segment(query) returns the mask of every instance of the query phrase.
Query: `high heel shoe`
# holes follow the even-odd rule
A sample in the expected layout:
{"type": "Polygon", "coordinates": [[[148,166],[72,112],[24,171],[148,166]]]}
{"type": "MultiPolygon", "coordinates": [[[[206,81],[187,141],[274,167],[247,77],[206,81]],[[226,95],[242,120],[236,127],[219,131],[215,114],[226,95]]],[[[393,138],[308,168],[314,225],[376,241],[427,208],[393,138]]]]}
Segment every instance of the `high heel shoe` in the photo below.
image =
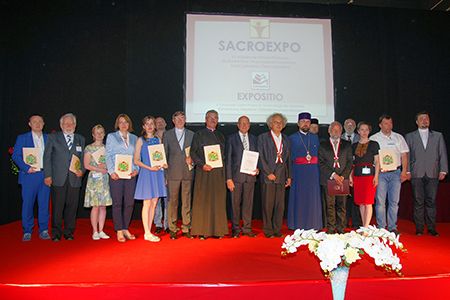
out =
{"type": "Polygon", "coordinates": [[[117,241],[122,243],[126,242],[126,240],[122,231],[117,231],[117,241]]]}
{"type": "Polygon", "coordinates": [[[131,234],[127,229],[127,231],[123,231],[123,234],[126,239],[130,240],[134,240],[136,239],[135,235],[131,234]]]}

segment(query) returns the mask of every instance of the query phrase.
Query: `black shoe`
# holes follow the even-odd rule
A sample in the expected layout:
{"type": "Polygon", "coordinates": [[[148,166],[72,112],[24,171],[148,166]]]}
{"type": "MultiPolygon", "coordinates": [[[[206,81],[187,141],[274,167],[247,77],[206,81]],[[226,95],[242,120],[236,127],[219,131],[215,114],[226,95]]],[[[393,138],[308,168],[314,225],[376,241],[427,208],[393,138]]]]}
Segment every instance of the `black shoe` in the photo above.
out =
{"type": "Polygon", "coordinates": [[[233,231],[232,233],[232,237],[235,238],[239,238],[240,236],[240,232],[238,231],[233,231]]]}
{"type": "Polygon", "coordinates": [[[201,240],[205,240],[208,238],[206,236],[200,235],[199,238],[201,240]]]}
{"type": "Polygon", "coordinates": [[[188,238],[189,239],[193,239],[194,237],[189,233],[191,232],[186,232],[182,234],[182,236],[188,238]]]}
{"type": "Polygon", "coordinates": [[[177,235],[176,232],[169,231],[171,232],[169,232],[170,234],[170,239],[174,240],[177,239],[177,235]]]}
{"type": "Polygon", "coordinates": [[[246,232],[242,233],[243,236],[247,236],[253,238],[257,236],[257,234],[253,232],[246,232]]]}
{"type": "Polygon", "coordinates": [[[165,229],[165,231],[166,233],[170,233],[171,232],[170,229],[166,228],[168,229],[165,229]]]}
{"type": "Polygon", "coordinates": [[[279,238],[283,236],[281,233],[275,233],[274,236],[275,237],[279,238]]]}
{"type": "Polygon", "coordinates": [[[52,237],[52,241],[55,242],[59,242],[61,239],[61,237],[56,235],[52,237]]]}
{"type": "Polygon", "coordinates": [[[272,234],[264,234],[266,238],[274,238],[274,235],[272,234]]]}
{"type": "Polygon", "coordinates": [[[64,235],[65,240],[71,241],[74,240],[74,236],[71,234],[66,234],[68,235],[64,235]]]}
{"type": "Polygon", "coordinates": [[[396,229],[392,229],[394,230],[390,230],[390,232],[396,234],[394,235],[398,235],[401,233],[396,229]]]}
{"type": "Polygon", "coordinates": [[[423,231],[416,231],[416,236],[422,236],[423,235],[423,231]]]}
{"type": "Polygon", "coordinates": [[[156,227],[155,234],[160,234],[163,230],[163,228],[161,227],[156,227]]]}
{"type": "Polygon", "coordinates": [[[440,234],[436,231],[434,230],[430,230],[428,231],[429,235],[436,237],[440,236],[438,235],[440,234]]]}

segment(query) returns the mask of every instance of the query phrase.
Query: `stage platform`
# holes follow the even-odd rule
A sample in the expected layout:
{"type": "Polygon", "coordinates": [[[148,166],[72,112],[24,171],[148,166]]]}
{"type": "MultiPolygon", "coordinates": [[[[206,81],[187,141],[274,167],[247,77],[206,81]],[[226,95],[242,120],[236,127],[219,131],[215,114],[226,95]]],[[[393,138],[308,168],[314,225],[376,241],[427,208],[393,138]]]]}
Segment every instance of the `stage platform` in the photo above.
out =
{"type": "MultiPolygon", "coordinates": [[[[322,275],[318,261],[305,247],[296,256],[285,258],[280,257],[282,238],[266,239],[261,232],[261,222],[255,221],[256,238],[243,237],[236,239],[226,237],[222,239],[192,240],[179,236],[178,240],[170,240],[168,234],[163,234],[161,243],[151,243],[143,240],[142,224],[137,220],[133,221],[130,230],[137,235],[137,240],[119,243],[115,240],[111,220],[107,221],[105,231],[113,237],[109,240],[92,241],[90,224],[88,219],[78,219],[75,240],[55,242],[40,240],[35,232],[30,242],[21,242],[21,223],[16,222],[0,226],[2,264],[0,270],[0,299],[70,299],[74,298],[97,299],[137,299],[158,297],[162,299],[282,299],[331,299],[331,285],[322,275]]],[[[415,228],[411,221],[399,220],[400,239],[409,251],[401,255],[404,277],[398,277],[376,267],[369,256],[352,265],[345,299],[450,299],[450,223],[439,223],[437,228],[442,236],[433,237],[426,234],[419,237],[415,236],[415,228]]],[[[292,233],[285,228],[283,233],[292,233]]]]}

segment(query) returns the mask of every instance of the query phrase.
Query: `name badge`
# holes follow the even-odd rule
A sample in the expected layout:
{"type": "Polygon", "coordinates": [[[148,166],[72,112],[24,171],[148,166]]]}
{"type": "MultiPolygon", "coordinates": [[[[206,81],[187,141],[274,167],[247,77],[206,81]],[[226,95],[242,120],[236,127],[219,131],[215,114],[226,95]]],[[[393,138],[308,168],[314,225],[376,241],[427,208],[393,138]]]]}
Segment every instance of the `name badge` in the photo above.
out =
{"type": "Polygon", "coordinates": [[[81,152],[82,151],[82,147],[80,146],[76,146],[76,150],[77,152],[81,152]]]}
{"type": "Polygon", "coordinates": [[[93,172],[93,175],[92,173],[93,178],[101,178],[102,177],[102,173],[98,172],[93,172]]]}
{"type": "Polygon", "coordinates": [[[365,175],[370,175],[371,173],[371,169],[368,167],[363,167],[362,170],[362,174],[365,175]]]}

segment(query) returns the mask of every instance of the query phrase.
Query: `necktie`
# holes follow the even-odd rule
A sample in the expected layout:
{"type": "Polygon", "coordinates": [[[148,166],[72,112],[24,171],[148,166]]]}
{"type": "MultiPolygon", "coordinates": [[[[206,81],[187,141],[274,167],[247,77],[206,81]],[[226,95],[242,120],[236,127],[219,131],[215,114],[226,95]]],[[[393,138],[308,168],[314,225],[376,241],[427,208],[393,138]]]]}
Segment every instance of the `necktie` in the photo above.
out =
{"type": "Polygon", "coordinates": [[[351,135],[347,135],[347,140],[351,142],[352,140],[351,139],[351,135]]]}
{"type": "Polygon", "coordinates": [[[70,151],[70,148],[71,150],[73,144],[71,135],[67,135],[67,145],[70,151]]]}
{"type": "Polygon", "coordinates": [[[249,147],[247,139],[247,135],[245,133],[243,136],[243,144],[244,150],[249,150],[249,147]]]}

